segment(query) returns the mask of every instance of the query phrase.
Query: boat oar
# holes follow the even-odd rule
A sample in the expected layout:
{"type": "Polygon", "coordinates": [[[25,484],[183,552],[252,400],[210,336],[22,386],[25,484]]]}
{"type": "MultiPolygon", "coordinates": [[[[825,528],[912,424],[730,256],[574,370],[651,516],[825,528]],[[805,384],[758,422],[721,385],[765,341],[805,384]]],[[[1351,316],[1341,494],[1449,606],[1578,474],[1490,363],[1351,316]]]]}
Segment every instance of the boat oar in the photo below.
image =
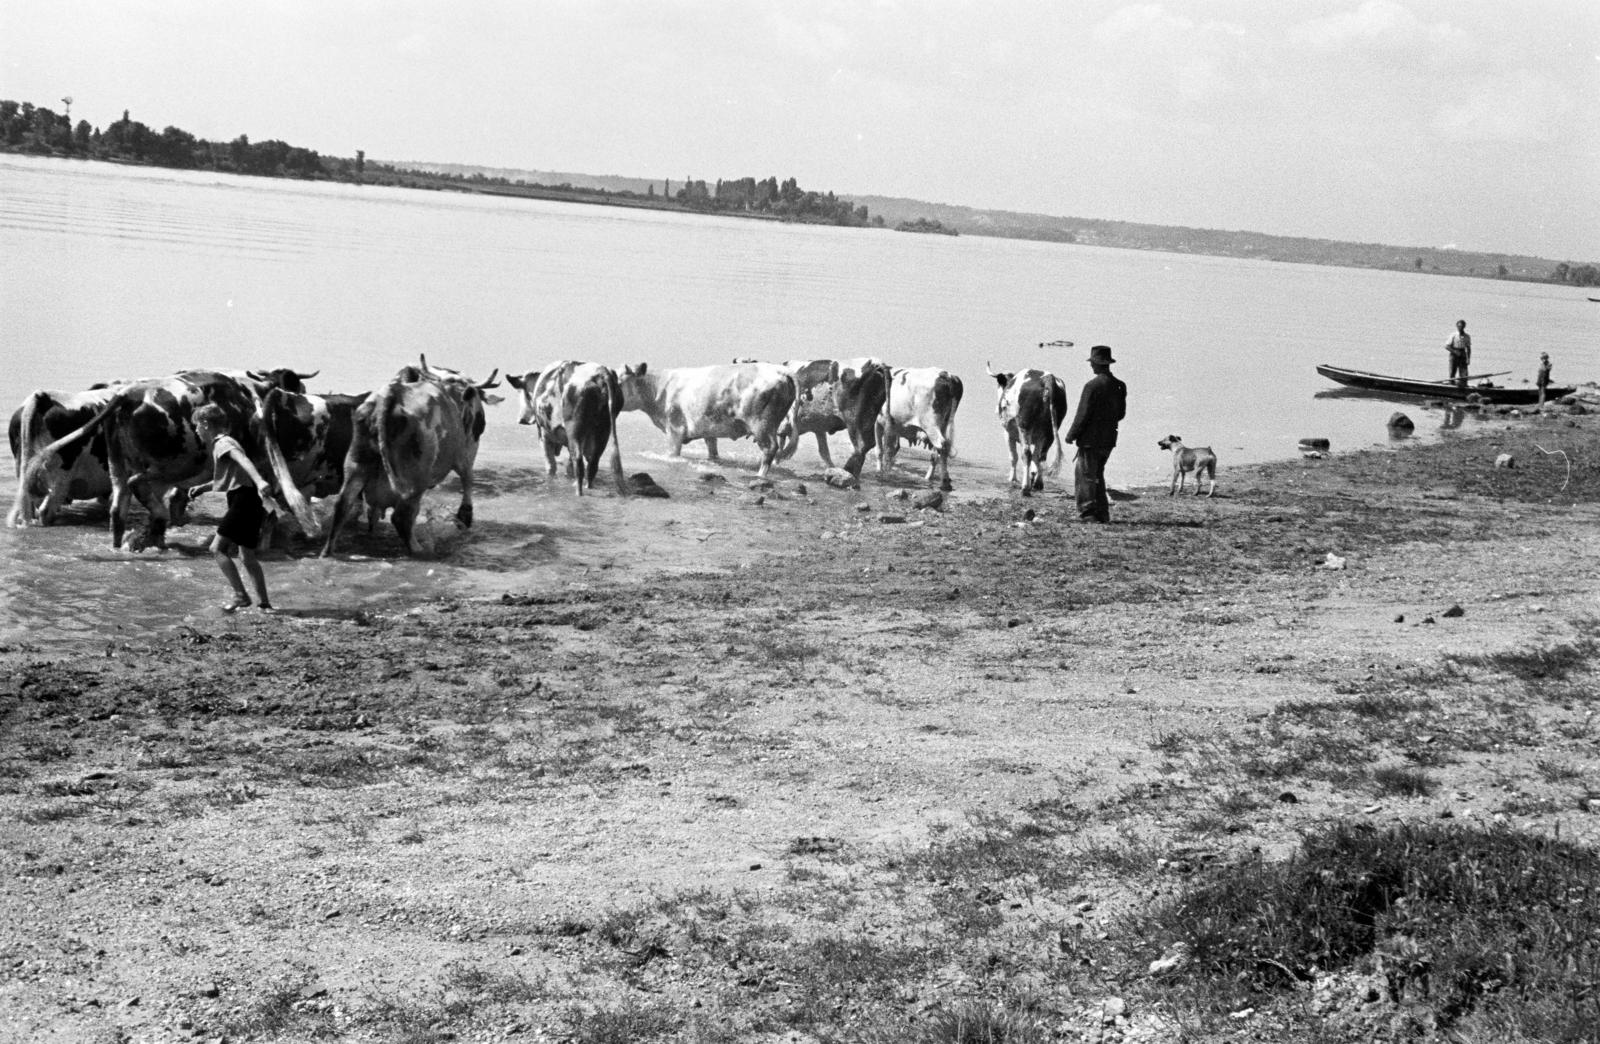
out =
{"type": "Polygon", "coordinates": [[[1453,378],[1424,382],[1426,383],[1444,385],[1455,384],[1460,381],[1467,381],[1485,379],[1489,377],[1507,375],[1516,371],[1501,371],[1496,373],[1472,375],[1465,377],[1453,378]]]}

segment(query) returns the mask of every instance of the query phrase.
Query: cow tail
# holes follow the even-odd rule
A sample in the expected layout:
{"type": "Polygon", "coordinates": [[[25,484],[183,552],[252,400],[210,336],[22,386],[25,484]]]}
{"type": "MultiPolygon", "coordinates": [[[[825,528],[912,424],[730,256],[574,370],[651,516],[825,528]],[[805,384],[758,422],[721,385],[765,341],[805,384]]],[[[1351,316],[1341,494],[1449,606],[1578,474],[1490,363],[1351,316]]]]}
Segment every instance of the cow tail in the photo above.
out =
{"type": "Polygon", "coordinates": [[[36,390],[23,405],[20,418],[19,435],[16,458],[16,469],[18,485],[13,506],[8,516],[8,524],[14,526],[22,525],[33,520],[37,509],[28,483],[23,481],[29,460],[34,456],[35,440],[34,430],[39,405],[45,394],[36,390]]]}
{"type": "Polygon", "coordinates": [[[609,379],[605,380],[607,404],[607,413],[610,420],[611,456],[611,468],[619,495],[624,497],[628,496],[628,490],[623,470],[620,453],[620,437],[617,421],[622,406],[617,400],[620,390],[614,373],[608,373],[609,379]]]}
{"type": "Polygon", "coordinates": [[[788,432],[785,451],[784,442],[780,442],[780,451],[774,458],[774,460],[791,458],[798,450],[801,434],[798,427],[800,400],[798,382],[790,373],[788,377],[792,394],[792,400],[787,412],[786,421],[788,432]]]}
{"type": "MultiPolygon", "coordinates": [[[[1054,388],[1053,385],[1048,396],[1049,410],[1049,419],[1055,444],[1056,452],[1055,460],[1049,471],[1052,477],[1059,476],[1064,464],[1064,444],[1059,431],[1059,425],[1065,418],[1058,418],[1055,413],[1054,400],[1054,388]]],[[[1060,380],[1053,375],[1052,380],[1060,380]]]]}
{"type": "Polygon", "coordinates": [[[891,407],[893,383],[893,369],[888,363],[884,363],[883,370],[885,389],[885,397],[881,408],[878,422],[875,426],[876,448],[879,455],[879,469],[882,473],[887,454],[886,448],[892,415],[891,407]]]}
{"type": "Polygon", "coordinates": [[[272,473],[281,497],[299,523],[306,538],[315,538],[320,534],[321,524],[313,508],[296,483],[281,448],[275,418],[275,406],[286,398],[280,389],[273,387],[261,402],[262,436],[272,473]]]}
{"type": "MultiPolygon", "coordinates": [[[[47,461],[64,449],[91,436],[106,420],[113,410],[125,398],[120,392],[113,395],[101,409],[87,422],[77,430],[48,444],[30,455],[26,467],[20,467],[18,501],[19,506],[24,498],[23,492],[39,480],[47,461]]],[[[108,440],[108,453],[116,452],[114,446],[110,445],[113,440],[108,440]]],[[[26,446],[28,433],[25,428],[22,433],[26,446]]],[[[13,513],[17,512],[17,505],[13,506],[13,513]]]]}
{"type": "Polygon", "coordinates": [[[388,429],[390,413],[399,387],[396,382],[391,382],[385,389],[375,407],[373,417],[377,432],[379,455],[385,476],[397,498],[404,499],[411,495],[409,484],[403,486],[401,476],[392,463],[388,429]]]}
{"type": "Polygon", "coordinates": [[[947,458],[955,456],[954,448],[955,424],[959,406],[963,395],[963,387],[959,378],[952,374],[949,376],[951,396],[950,414],[943,433],[945,441],[947,458]]]}

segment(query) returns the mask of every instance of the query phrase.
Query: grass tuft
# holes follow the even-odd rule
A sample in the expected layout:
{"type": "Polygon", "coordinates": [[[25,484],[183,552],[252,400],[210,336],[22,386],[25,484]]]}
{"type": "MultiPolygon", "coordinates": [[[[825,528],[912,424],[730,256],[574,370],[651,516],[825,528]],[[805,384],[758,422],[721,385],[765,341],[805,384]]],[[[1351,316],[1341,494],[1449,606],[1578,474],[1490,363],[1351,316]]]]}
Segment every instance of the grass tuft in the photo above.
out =
{"type": "Polygon", "coordinates": [[[1440,1030],[1471,1020],[1498,1026],[1511,1038],[1583,1042],[1600,1019],[1600,892],[1600,851],[1505,829],[1483,831],[1462,826],[1402,825],[1382,830],[1341,824],[1306,838],[1298,856],[1277,865],[1254,857],[1227,867],[1131,919],[1124,957],[1133,968],[1181,944],[1191,956],[1169,998],[1211,1017],[1287,995],[1321,975],[1348,970],[1382,974],[1390,1002],[1427,1009],[1440,1030]]]}
{"type": "Polygon", "coordinates": [[[930,1012],[925,1020],[908,1027],[879,1030],[863,1038],[871,1044],[1040,1044],[1057,1039],[1046,1022],[1011,999],[975,1000],[957,1002],[930,1012]]]}

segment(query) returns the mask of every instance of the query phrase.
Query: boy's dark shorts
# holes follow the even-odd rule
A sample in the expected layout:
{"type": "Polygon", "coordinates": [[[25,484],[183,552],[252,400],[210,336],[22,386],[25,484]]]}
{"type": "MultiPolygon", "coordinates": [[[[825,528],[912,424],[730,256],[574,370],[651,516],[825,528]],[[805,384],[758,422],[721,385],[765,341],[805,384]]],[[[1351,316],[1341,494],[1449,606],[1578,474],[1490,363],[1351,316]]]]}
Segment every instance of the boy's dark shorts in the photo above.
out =
{"type": "Polygon", "coordinates": [[[227,491],[227,511],[217,529],[218,535],[244,548],[255,549],[259,541],[262,528],[266,520],[267,513],[257,489],[247,486],[227,491]]]}

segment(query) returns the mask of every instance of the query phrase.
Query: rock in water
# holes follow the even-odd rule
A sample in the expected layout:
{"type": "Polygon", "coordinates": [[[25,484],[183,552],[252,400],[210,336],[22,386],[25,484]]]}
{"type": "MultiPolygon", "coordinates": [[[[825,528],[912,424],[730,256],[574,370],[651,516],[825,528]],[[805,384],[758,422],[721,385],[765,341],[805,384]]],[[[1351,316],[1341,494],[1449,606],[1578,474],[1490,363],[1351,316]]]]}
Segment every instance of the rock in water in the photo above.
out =
{"type": "Polygon", "coordinates": [[[1394,412],[1387,422],[1387,427],[1392,434],[1405,435],[1411,434],[1415,428],[1414,422],[1403,412],[1394,412]]]}

